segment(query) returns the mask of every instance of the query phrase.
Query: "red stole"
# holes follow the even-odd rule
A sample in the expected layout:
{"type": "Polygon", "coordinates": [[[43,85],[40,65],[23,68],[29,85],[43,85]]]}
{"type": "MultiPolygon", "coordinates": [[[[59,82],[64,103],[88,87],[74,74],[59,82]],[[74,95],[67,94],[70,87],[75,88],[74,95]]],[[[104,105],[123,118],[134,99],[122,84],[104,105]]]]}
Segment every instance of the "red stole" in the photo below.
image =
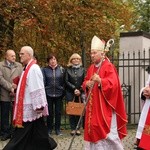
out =
{"type": "Polygon", "coordinates": [[[146,120],[142,135],[140,141],[139,145],[137,146],[145,150],[150,150],[150,109],[149,109],[146,120]]]}
{"type": "Polygon", "coordinates": [[[22,126],[23,120],[23,101],[25,92],[25,88],[26,84],[27,75],[31,66],[36,63],[35,62],[33,59],[27,67],[23,75],[20,86],[19,91],[18,98],[18,102],[17,106],[15,104],[15,106],[17,110],[16,111],[16,116],[14,121],[13,122],[14,126],[19,128],[24,126],[22,126]]]}

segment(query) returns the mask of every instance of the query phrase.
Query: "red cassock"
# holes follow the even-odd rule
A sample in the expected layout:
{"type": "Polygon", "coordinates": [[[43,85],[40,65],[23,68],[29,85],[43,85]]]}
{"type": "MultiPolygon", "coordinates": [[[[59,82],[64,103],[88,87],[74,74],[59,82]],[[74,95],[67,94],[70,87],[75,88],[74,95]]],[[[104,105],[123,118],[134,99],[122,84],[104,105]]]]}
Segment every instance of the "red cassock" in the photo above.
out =
{"type": "MultiPolygon", "coordinates": [[[[101,87],[99,88],[97,83],[96,82],[93,88],[86,108],[85,123],[84,136],[84,140],[87,141],[96,143],[98,141],[107,137],[107,135],[110,131],[110,130],[112,115],[113,110],[116,114],[117,124],[117,128],[120,139],[121,139],[127,135],[127,128],[126,130],[127,119],[124,102],[121,89],[120,82],[118,76],[118,74],[113,64],[108,61],[110,60],[105,59],[102,64],[99,73],[98,73],[101,79],[101,87]]],[[[91,76],[93,76],[93,74],[97,72],[98,67],[97,66],[96,68],[94,64],[92,65],[91,65],[87,71],[87,74],[83,83],[83,88],[86,92],[87,95],[89,93],[88,92],[85,85],[88,80],[90,80],[91,76]]]]}
{"type": "Polygon", "coordinates": [[[144,128],[142,134],[139,145],[137,146],[145,150],[150,150],[150,109],[149,109],[146,120],[144,128]]]}

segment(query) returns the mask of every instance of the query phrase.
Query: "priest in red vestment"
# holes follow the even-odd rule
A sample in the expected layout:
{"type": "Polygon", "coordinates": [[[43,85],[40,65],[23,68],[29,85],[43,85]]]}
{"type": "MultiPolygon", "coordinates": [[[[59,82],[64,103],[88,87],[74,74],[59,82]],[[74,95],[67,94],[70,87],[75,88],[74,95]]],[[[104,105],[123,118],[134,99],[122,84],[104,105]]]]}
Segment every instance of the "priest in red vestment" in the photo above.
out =
{"type": "Polygon", "coordinates": [[[124,102],[121,89],[120,83],[117,72],[114,66],[105,55],[105,50],[107,49],[107,45],[96,36],[94,36],[92,40],[91,47],[91,59],[93,63],[88,69],[85,79],[83,83],[83,88],[88,96],[89,93],[90,95],[86,108],[84,137],[85,143],[85,150],[93,150],[97,149],[104,150],[122,150],[124,149],[120,139],[124,138],[127,134],[127,130],[126,128],[127,120],[124,102]]]}
{"type": "Polygon", "coordinates": [[[137,140],[135,144],[137,145],[137,150],[150,150],[150,141],[149,143],[150,139],[150,74],[147,82],[146,85],[146,86],[141,89],[140,95],[143,105],[139,121],[137,130],[136,134],[136,138],[137,140]]]}

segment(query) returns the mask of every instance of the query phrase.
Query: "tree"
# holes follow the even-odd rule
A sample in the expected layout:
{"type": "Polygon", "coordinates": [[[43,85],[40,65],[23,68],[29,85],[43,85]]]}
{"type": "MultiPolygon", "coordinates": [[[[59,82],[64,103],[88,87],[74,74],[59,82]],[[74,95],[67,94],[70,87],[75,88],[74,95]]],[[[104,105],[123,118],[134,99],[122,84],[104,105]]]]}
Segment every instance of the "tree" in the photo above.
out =
{"type": "Polygon", "coordinates": [[[148,32],[150,33],[150,0],[133,0],[133,4],[135,7],[135,14],[137,14],[138,18],[136,21],[135,19],[134,26],[132,26],[139,30],[143,31],[148,32]]]}
{"type": "Polygon", "coordinates": [[[128,1],[118,0],[101,0],[103,1],[95,0],[35,0],[6,0],[0,3],[1,8],[0,11],[0,19],[3,23],[4,28],[0,34],[0,43],[5,51],[8,47],[13,48],[17,51],[24,45],[31,45],[38,55],[44,60],[48,53],[52,52],[57,54],[58,59],[62,64],[66,64],[70,56],[73,52],[77,52],[81,55],[81,48],[86,50],[87,55],[90,48],[91,39],[95,34],[106,41],[112,37],[118,36],[118,30],[122,24],[125,30],[131,30],[132,22],[133,24],[134,16],[132,6],[128,1]]]}

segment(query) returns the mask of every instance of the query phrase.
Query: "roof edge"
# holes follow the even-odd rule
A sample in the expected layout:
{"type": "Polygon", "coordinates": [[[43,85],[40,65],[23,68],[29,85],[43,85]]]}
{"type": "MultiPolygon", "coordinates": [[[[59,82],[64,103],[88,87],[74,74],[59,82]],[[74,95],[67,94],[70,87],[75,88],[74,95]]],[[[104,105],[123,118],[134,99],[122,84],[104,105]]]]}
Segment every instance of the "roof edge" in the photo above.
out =
{"type": "Polygon", "coordinates": [[[120,33],[120,37],[128,37],[141,36],[145,37],[149,39],[150,39],[150,33],[143,31],[138,31],[136,32],[122,32],[120,33]]]}

